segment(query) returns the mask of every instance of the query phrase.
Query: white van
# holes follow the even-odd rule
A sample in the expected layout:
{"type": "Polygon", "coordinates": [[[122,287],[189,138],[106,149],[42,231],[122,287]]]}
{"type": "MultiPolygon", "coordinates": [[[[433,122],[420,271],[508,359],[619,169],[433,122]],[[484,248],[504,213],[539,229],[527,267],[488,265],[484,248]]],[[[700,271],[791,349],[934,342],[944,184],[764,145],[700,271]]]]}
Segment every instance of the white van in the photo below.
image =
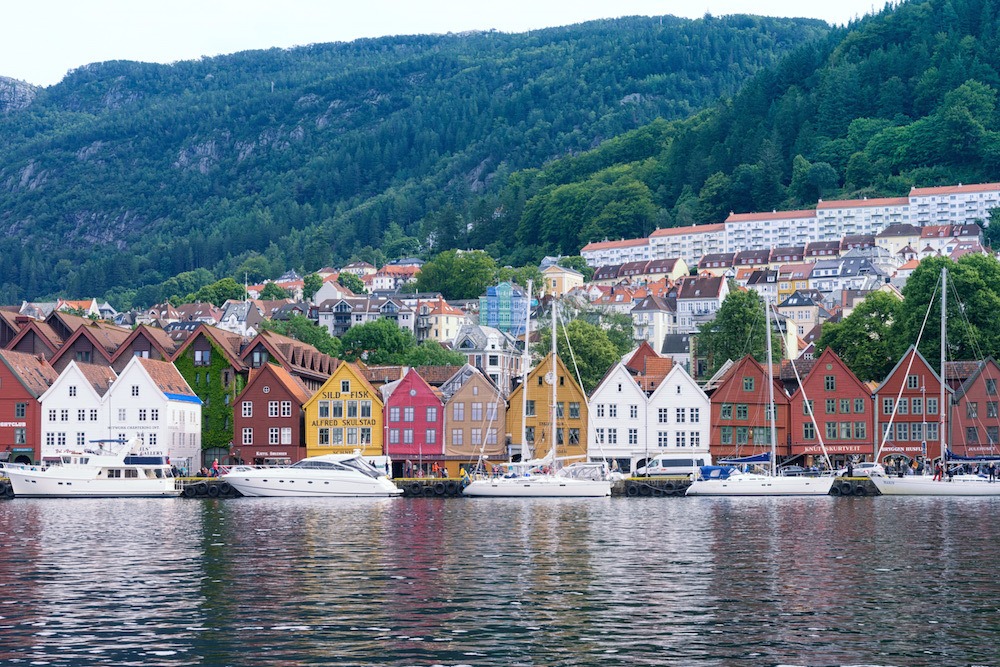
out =
{"type": "Polygon", "coordinates": [[[683,475],[696,474],[701,466],[711,465],[711,457],[707,455],[686,458],[669,454],[662,454],[648,460],[645,466],[637,467],[634,474],[638,476],[673,475],[683,475]]]}

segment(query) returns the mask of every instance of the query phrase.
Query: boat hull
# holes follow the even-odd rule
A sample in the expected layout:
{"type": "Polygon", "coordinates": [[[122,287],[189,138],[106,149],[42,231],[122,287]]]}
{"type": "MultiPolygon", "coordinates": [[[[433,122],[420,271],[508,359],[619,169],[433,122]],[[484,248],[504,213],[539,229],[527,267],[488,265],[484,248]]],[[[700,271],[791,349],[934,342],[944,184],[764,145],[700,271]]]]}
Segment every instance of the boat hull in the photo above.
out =
{"type": "Polygon", "coordinates": [[[831,477],[788,477],[746,474],[732,476],[727,479],[696,480],[687,488],[686,495],[693,496],[817,496],[829,495],[835,478],[831,477]]]}
{"type": "Polygon", "coordinates": [[[1000,481],[991,482],[987,479],[973,475],[957,475],[950,479],[934,480],[932,476],[912,475],[906,475],[899,477],[872,475],[870,478],[882,495],[957,496],[1000,496],[1000,481]]]}
{"type": "Polygon", "coordinates": [[[347,479],[334,476],[310,476],[283,474],[277,468],[265,476],[245,473],[229,473],[221,477],[243,495],[249,497],[393,497],[402,495],[403,490],[397,487],[387,478],[347,479]]]}
{"type": "Polygon", "coordinates": [[[28,470],[20,471],[9,469],[4,471],[10,480],[15,497],[28,498],[50,497],[57,498],[83,497],[90,498],[145,497],[175,497],[181,494],[181,489],[176,487],[174,478],[134,479],[130,478],[114,479],[90,479],[70,476],[50,474],[52,470],[28,470]]]}
{"type": "Polygon", "coordinates": [[[463,495],[475,497],[607,497],[611,495],[611,482],[603,480],[587,480],[564,478],[557,476],[540,476],[487,479],[474,480],[463,489],[463,495]]]}

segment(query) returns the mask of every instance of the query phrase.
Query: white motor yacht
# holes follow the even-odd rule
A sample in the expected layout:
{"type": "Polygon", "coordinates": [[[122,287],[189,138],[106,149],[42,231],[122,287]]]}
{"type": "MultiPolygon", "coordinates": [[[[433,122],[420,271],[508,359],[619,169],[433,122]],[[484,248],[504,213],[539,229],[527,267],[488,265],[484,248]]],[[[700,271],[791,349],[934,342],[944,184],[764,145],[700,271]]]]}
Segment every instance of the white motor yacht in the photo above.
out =
{"type": "Polygon", "coordinates": [[[358,453],[352,454],[329,454],[306,458],[286,467],[268,467],[234,466],[222,478],[243,495],[255,497],[385,497],[402,495],[403,490],[399,488],[386,476],[384,471],[374,467],[358,453]]]}
{"type": "Polygon", "coordinates": [[[58,451],[54,455],[43,457],[43,465],[23,465],[7,464],[3,472],[10,480],[15,497],[177,497],[182,491],[180,480],[175,478],[167,457],[159,454],[138,453],[138,439],[131,442],[105,440],[92,442],[92,449],[58,451]]]}

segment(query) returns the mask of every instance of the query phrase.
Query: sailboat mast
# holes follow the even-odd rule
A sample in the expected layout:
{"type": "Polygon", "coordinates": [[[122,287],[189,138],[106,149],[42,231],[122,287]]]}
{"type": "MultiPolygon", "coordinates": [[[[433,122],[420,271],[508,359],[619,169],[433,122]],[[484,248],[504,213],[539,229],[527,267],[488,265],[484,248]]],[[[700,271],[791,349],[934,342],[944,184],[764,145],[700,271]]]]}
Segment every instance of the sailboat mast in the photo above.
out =
{"type": "Polygon", "coordinates": [[[527,390],[527,382],[528,370],[530,363],[530,354],[529,350],[531,303],[533,283],[530,279],[527,282],[527,304],[525,318],[525,322],[524,343],[522,355],[521,384],[522,393],[521,420],[521,433],[522,453],[521,460],[524,461],[531,458],[530,446],[527,441],[526,432],[527,390]]]}
{"type": "Polygon", "coordinates": [[[770,314],[768,306],[765,299],[765,330],[767,355],[768,399],[768,409],[770,413],[770,434],[771,456],[771,474],[776,476],[776,451],[777,447],[776,438],[776,411],[774,399],[773,367],[770,318],[770,314]]]}
{"type": "Polygon", "coordinates": [[[950,410],[950,406],[946,406],[946,378],[945,373],[947,325],[946,317],[947,299],[947,268],[942,268],[942,285],[940,331],[940,387],[939,410],[939,429],[940,455],[944,466],[947,445],[945,435],[946,414],[950,410]]]}
{"type": "Polygon", "coordinates": [[[552,334],[551,351],[552,395],[551,418],[551,465],[554,469],[556,460],[557,450],[557,371],[556,357],[557,343],[556,339],[557,333],[557,306],[554,292],[552,298],[552,334]]]}

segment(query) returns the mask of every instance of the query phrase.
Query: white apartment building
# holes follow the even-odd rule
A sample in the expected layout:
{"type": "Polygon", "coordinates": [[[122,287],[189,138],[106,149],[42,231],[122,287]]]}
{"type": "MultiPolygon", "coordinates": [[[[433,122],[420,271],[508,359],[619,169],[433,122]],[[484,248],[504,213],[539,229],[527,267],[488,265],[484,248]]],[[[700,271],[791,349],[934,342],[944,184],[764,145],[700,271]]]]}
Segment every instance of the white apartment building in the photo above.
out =
{"type": "Polygon", "coordinates": [[[875,235],[890,225],[910,222],[909,200],[903,196],[899,198],[882,198],[847,200],[819,201],[816,208],[817,229],[821,237],[814,240],[837,241],[845,236],[860,235],[875,235]]]}
{"type": "Polygon", "coordinates": [[[726,225],[722,223],[714,224],[658,229],[651,234],[649,238],[650,254],[652,259],[664,259],[680,257],[689,266],[695,266],[702,256],[725,251],[726,235],[726,225]]]}
{"type": "Polygon", "coordinates": [[[953,186],[918,188],[912,188],[908,199],[910,211],[910,223],[918,225],[974,222],[978,220],[985,222],[989,220],[991,209],[1000,207],[1000,183],[969,184],[960,184],[953,186]]]}
{"type": "Polygon", "coordinates": [[[586,261],[588,266],[593,267],[621,265],[630,262],[652,260],[650,243],[648,238],[595,242],[589,243],[581,249],[580,254],[586,261]]]}
{"type": "Polygon", "coordinates": [[[40,453],[43,458],[68,449],[80,451],[86,448],[93,448],[92,441],[113,438],[109,428],[109,414],[104,399],[116,376],[110,367],[84,363],[72,360],[44,394],[38,398],[41,408],[41,444],[40,453]]]}
{"type": "Polygon", "coordinates": [[[725,222],[727,251],[761,250],[782,247],[805,245],[812,241],[819,240],[818,223],[815,209],[791,211],[776,211],[761,213],[731,213],[725,222]]]}

